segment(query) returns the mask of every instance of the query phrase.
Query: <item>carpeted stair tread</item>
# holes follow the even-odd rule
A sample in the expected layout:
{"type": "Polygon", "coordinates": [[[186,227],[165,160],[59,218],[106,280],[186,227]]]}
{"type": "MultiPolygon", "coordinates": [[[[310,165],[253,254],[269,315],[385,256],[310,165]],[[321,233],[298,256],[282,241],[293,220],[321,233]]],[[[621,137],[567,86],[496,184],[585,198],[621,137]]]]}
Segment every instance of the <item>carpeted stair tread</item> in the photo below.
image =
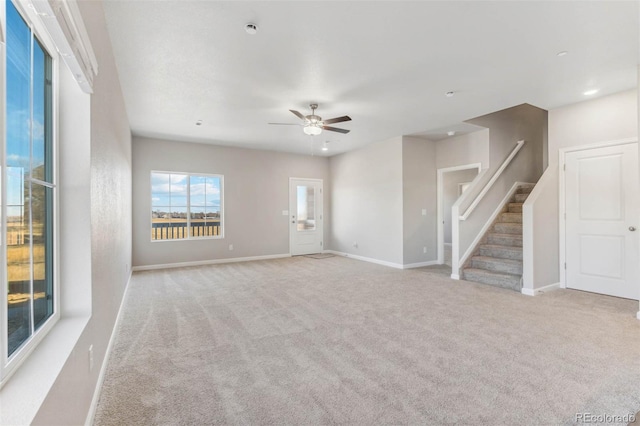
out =
{"type": "Polygon", "coordinates": [[[473,256],[471,259],[471,267],[474,268],[483,269],[491,271],[522,275],[522,270],[523,268],[521,260],[507,259],[496,258],[487,256],[473,256]]]}
{"type": "Polygon", "coordinates": [[[479,251],[481,256],[485,256],[489,257],[505,259],[522,260],[523,254],[522,247],[503,245],[488,244],[484,244],[479,246],[479,251]]]}
{"type": "Polygon", "coordinates": [[[507,234],[517,234],[522,235],[522,223],[512,223],[506,222],[508,223],[496,223],[494,226],[494,232],[498,233],[507,234]]]}
{"type": "Polygon", "coordinates": [[[529,186],[521,186],[516,189],[516,194],[530,194],[532,191],[534,187],[533,185],[529,186]]]}
{"type": "Polygon", "coordinates": [[[508,204],[508,212],[513,213],[522,213],[522,209],[523,203],[517,203],[513,202],[508,204]]]}
{"type": "Polygon", "coordinates": [[[516,202],[521,203],[522,203],[526,200],[529,195],[529,193],[516,193],[514,197],[516,202]]]}
{"type": "Polygon", "coordinates": [[[506,212],[500,214],[500,222],[503,223],[522,223],[522,213],[506,212]]]}
{"type": "Polygon", "coordinates": [[[487,284],[503,288],[519,291],[521,290],[521,277],[520,275],[490,271],[482,269],[472,268],[468,268],[464,270],[464,280],[487,284]]]}
{"type": "Polygon", "coordinates": [[[521,234],[516,234],[502,233],[492,232],[487,235],[487,243],[495,245],[511,246],[518,247],[522,247],[523,243],[523,239],[521,234]]]}

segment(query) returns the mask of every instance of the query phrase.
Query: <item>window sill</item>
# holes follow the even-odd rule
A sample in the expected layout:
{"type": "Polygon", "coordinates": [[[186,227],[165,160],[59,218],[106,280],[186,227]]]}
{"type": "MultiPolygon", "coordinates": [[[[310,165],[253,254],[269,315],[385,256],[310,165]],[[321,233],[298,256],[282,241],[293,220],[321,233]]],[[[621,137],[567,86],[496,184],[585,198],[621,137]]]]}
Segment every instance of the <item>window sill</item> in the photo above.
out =
{"type": "Polygon", "coordinates": [[[80,337],[89,320],[90,316],[69,318],[61,318],[16,371],[7,381],[0,391],[0,424],[15,425],[30,424],[33,420],[80,337]]]}

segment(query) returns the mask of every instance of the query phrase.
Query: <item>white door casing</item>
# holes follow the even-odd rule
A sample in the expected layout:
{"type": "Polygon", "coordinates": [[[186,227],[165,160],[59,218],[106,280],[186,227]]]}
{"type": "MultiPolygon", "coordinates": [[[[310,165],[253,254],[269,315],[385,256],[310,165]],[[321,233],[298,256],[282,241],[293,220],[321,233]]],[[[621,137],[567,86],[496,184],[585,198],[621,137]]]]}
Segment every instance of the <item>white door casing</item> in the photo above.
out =
{"type": "Polygon", "coordinates": [[[565,156],[565,233],[566,287],[581,290],[638,300],[640,296],[639,236],[638,223],[640,212],[640,188],[638,172],[638,146],[636,142],[567,152],[565,156]]]}
{"type": "Polygon", "coordinates": [[[290,253],[292,256],[318,253],[323,252],[323,181],[319,179],[290,178],[289,187],[289,196],[290,200],[289,207],[290,253]]]}

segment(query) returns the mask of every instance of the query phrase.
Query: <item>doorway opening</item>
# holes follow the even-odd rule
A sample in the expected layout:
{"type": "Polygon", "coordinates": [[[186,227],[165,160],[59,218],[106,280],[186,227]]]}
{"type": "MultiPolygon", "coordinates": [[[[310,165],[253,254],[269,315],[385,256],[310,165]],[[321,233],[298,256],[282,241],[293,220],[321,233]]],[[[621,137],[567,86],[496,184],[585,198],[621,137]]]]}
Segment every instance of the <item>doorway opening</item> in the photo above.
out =
{"type": "Polygon", "coordinates": [[[437,169],[437,234],[438,238],[437,251],[439,264],[445,264],[451,267],[452,239],[452,223],[451,208],[453,205],[479,173],[481,169],[481,163],[473,163],[459,166],[437,169]]]}

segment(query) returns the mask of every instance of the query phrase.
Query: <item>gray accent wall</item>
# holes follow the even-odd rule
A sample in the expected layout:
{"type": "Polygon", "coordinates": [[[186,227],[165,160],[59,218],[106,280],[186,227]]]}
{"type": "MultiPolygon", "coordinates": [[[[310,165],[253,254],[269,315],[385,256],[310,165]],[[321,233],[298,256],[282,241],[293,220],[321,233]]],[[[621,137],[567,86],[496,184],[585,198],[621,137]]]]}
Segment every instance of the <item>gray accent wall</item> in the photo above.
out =
{"type": "Polygon", "coordinates": [[[186,142],[133,137],[133,266],[145,266],[208,261],[259,256],[284,255],[289,254],[289,215],[283,215],[282,210],[289,210],[289,177],[323,179],[324,189],[324,247],[328,246],[331,225],[329,212],[331,207],[329,173],[329,160],[324,157],[245,149],[186,142]],[[150,175],[152,170],[224,175],[224,238],[163,241],[151,241],[151,192],[150,175]],[[229,250],[229,245],[233,245],[233,250],[229,250]]]}

